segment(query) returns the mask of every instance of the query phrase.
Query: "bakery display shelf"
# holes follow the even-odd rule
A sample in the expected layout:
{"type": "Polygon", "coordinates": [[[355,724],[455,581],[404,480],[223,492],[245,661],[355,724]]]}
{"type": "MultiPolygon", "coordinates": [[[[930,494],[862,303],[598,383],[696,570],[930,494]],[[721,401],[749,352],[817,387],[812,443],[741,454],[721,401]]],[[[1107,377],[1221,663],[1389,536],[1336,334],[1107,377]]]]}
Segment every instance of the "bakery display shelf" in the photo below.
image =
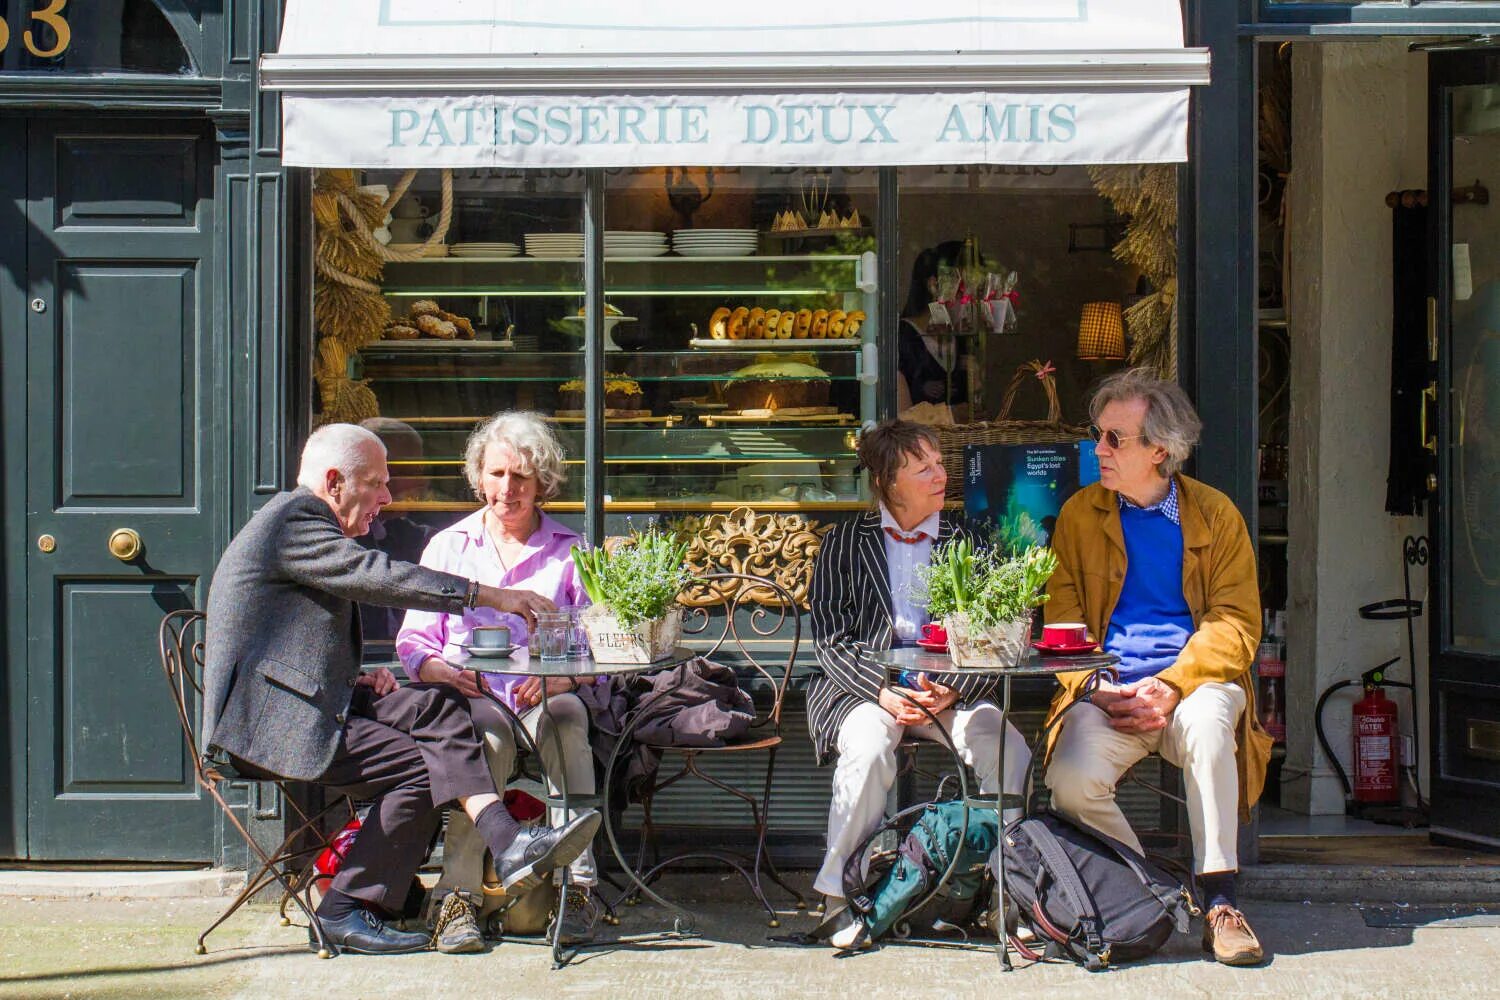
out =
{"type": "Polygon", "coordinates": [[[437,338],[418,338],[406,340],[380,340],[367,344],[360,348],[361,353],[442,353],[452,351],[463,352],[493,350],[510,352],[514,346],[513,340],[456,339],[448,340],[437,338]]]}
{"type": "MultiPolygon", "coordinates": [[[[625,410],[605,410],[605,420],[607,424],[651,425],[669,429],[686,418],[682,414],[661,415],[625,410]]],[[[583,410],[559,410],[550,416],[544,417],[550,422],[560,424],[584,424],[588,420],[583,410]]]]}
{"type": "Polygon", "coordinates": [[[829,413],[799,414],[794,411],[742,411],[734,413],[700,414],[697,419],[709,428],[719,425],[810,424],[820,424],[826,426],[848,426],[859,422],[859,417],[848,413],[829,413]]]}
{"type": "MultiPolygon", "coordinates": [[[[372,383],[497,383],[519,382],[540,383],[560,383],[577,380],[579,376],[575,373],[560,372],[549,376],[461,375],[389,375],[366,371],[365,378],[372,383]]],[[[631,375],[632,380],[641,383],[679,383],[702,382],[722,383],[733,378],[734,372],[714,374],[653,375],[631,375]]],[[[829,375],[815,376],[776,376],[776,382],[851,382],[860,380],[858,375],[829,375]]]]}
{"type": "Polygon", "coordinates": [[[762,230],[759,235],[764,238],[787,240],[845,235],[869,235],[873,230],[868,226],[856,227],[826,227],[795,230],[762,230]]]}
{"type": "Polygon", "coordinates": [[[697,350],[738,351],[845,349],[859,349],[863,344],[862,338],[832,338],[752,339],[726,340],[694,338],[689,341],[690,347],[697,350]]]}

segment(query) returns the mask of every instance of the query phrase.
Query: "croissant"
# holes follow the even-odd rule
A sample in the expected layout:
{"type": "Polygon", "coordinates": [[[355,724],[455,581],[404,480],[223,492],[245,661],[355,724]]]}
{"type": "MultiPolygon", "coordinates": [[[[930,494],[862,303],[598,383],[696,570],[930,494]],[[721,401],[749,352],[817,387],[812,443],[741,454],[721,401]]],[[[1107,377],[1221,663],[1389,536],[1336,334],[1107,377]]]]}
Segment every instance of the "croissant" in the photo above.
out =
{"type": "Polygon", "coordinates": [[[458,332],[456,325],[433,314],[424,314],[416,317],[415,322],[416,328],[429,337],[450,340],[456,339],[458,332]]]}
{"type": "Polygon", "coordinates": [[[840,338],[844,336],[848,313],[840,308],[830,312],[827,327],[827,337],[832,338],[840,338]]]}
{"type": "Polygon", "coordinates": [[[752,307],[749,312],[746,322],[746,335],[748,339],[764,339],[765,333],[766,311],[760,307],[752,307]]]}
{"type": "Polygon", "coordinates": [[[781,310],[773,308],[766,310],[763,324],[764,332],[765,339],[777,339],[779,336],[779,326],[781,314],[781,310]]]}
{"type": "Polygon", "coordinates": [[[860,327],[866,318],[866,313],[860,309],[849,312],[844,330],[844,337],[852,337],[856,335],[860,327]]]}
{"type": "Polygon", "coordinates": [[[727,323],[732,311],[726,307],[719,307],[711,315],[708,326],[711,339],[720,340],[727,339],[727,323]]]}
{"type": "Polygon", "coordinates": [[[812,338],[817,339],[825,339],[828,335],[829,312],[825,308],[814,311],[809,331],[812,338]]]}
{"type": "Polygon", "coordinates": [[[786,310],[781,313],[778,325],[777,334],[777,339],[790,339],[793,335],[797,313],[792,310],[786,310]]]}
{"type": "Polygon", "coordinates": [[[740,340],[747,338],[746,324],[749,316],[749,309],[743,306],[734,309],[729,318],[727,326],[728,340],[740,340]]]}
{"type": "Polygon", "coordinates": [[[808,339],[813,315],[810,309],[804,308],[797,311],[792,336],[796,339],[808,339]]]}

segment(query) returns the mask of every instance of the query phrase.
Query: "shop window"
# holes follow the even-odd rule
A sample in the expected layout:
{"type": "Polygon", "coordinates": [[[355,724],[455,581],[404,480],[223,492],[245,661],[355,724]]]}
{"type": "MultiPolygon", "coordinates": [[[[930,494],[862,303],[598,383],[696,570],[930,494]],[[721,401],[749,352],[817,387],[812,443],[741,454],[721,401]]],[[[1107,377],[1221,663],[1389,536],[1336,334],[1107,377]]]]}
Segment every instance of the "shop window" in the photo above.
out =
{"type": "Polygon", "coordinates": [[[66,4],[55,0],[0,0],[0,72],[130,73],[179,75],[193,72],[191,59],[169,20],[153,0],[89,0],[85,3],[66,4]]]}

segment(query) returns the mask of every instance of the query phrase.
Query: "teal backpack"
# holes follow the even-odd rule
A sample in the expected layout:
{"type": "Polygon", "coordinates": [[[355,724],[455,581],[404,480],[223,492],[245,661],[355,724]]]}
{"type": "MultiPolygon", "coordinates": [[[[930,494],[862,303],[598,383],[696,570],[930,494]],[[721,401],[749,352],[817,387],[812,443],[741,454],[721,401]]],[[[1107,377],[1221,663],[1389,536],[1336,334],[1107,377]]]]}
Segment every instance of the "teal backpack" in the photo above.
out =
{"type": "Polygon", "coordinates": [[[961,932],[976,919],[990,899],[993,879],[986,865],[998,842],[998,826],[992,809],[968,809],[968,823],[964,822],[965,805],[961,801],[949,800],[921,804],[904,809],[881,825],[851,857],[844,871],[845,894],[852,909],[862,918],[871,939],[878,939],[892,930],[900,937],[961,932]],[[875,839],[890,831],[900,832],[910,825],[893,856],[877,857],[870,866],[871,877],[861,877],[861,863],[875,839]],[[911,908],[925,897],[957,854],[957,865],[951,878],[934,898],[913,912],[911,908]]]}

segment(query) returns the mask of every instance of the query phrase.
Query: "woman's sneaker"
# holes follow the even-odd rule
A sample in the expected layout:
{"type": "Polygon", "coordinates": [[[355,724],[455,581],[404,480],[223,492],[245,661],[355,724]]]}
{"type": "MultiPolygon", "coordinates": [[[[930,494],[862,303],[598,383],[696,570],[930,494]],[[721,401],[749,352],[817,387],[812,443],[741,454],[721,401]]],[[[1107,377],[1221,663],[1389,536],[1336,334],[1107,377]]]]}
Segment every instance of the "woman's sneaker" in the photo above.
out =
{"type": "Polygon", "coordinates": [[[476,953],[484,950],[484,941],[478,926],[476,908],[462,891],[452,891],[445,897],[435,922],[433,938],[436,949],[440,952],[450,954],[476,953]]]}

